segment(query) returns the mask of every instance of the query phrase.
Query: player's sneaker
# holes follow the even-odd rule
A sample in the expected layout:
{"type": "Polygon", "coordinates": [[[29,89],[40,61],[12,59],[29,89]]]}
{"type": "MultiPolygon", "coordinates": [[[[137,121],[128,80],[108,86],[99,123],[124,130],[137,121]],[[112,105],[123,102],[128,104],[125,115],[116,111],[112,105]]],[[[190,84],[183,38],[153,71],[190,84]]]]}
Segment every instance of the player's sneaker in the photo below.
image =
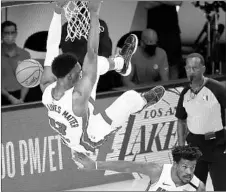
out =
{"type": "Polygon", "coordinates": [[[146,92],[141,93],[141,95],[147,102],[147,103],[141,111],[146,108],[150,106],[152,106],[156,104],[161,101],[164,96],[165,92],[165,88],[162,86],[157,86],[155,87],[150,90],[146,92]]]}
{"type": "Polygon", "coordinates": [[[138,44],[138,39],[136,35],[132,34],[125,40],[125,42],[119,54],[119,55],[123,57],[124,61],[124,65],[122,69],[123,70],[117,71],[123,76],[128,76],[131,72],[132,67],[131,66],[131,59],[134,53],[136,52],[138,44]]]}

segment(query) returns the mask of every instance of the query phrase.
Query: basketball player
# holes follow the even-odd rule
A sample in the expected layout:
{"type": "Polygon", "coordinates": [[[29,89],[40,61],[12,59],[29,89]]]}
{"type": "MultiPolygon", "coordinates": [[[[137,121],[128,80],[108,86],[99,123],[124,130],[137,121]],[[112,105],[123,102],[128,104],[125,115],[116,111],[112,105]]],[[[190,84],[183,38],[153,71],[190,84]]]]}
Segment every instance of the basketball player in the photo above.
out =
{"type": "Polygon", "coordinates": [[[99,12],[101,3],[96,1],[91,1],[88,5],[90,13],[90,28],[87,46],[87,52],[82,67],[74,55],[65,53],[60,55],[58,48],[60,43],[61,33],[61,11],[65,3],[60,2],[56,4],[55,11],[50,25],[47,42],[47,52],[44,67],[44,71],[41,83],[41,88],[43,92],[42,102],[48,110],[49,123],[54,130],[58,132],[65,144],[75,151],[86,153],[93,153],[97,147],[99,147],[112,132],[117,131],[120,127],[128,118],[130,114],[137,112],[148,106],[156,103],[164,96],[164,88],[157,87],[150,91],[140,94],[134,91],[127,91],[119,98],[107,109],[101,113],[94,115],[94,109],[96,94],[96,88],[98,81],[100,75],[105,73],[109,70],[116,70],[123,75],[127,74],[129,69],[131,56],[135,51],[137,47],[137,40],[136,36],[132,35],[128,38],[119,56],[109,59],[97,56],[99,41],[99,12]]]}
{"type": "Polygon", "coordinates": [[[150,182],[148,187],[145,191],[205,191],[205,186],[194,174],[194,172],[197,161],[202,154],[197,147],[185,146],[179,146],[175,147],[172,151],[173,160],[173,164],[168,164],[160,165],[152,162],[144,163],[140,162],[120,161],[96,161],[96,162],[92,160],[88,157],[81,153],[77,153],[74,157],[75,161],[79,162],[85,167],[82,169],[93,170],[110,170],[118,172],[124,172],[131,173],[135,172],[140,173],[146,175],[150,177],[150,182]]]}

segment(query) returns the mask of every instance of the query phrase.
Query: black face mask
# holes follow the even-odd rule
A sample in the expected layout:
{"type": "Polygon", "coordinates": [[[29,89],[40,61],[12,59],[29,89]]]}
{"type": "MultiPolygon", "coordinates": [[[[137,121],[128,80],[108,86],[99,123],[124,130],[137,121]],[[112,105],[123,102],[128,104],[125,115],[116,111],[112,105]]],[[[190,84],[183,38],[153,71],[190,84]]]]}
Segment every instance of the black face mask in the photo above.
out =
{"type": "Polygon", "coordinates": [[[155,54],[157,45],[145,45],[144,50],[145,53],[149,56],[154,56],[155,54]]]}

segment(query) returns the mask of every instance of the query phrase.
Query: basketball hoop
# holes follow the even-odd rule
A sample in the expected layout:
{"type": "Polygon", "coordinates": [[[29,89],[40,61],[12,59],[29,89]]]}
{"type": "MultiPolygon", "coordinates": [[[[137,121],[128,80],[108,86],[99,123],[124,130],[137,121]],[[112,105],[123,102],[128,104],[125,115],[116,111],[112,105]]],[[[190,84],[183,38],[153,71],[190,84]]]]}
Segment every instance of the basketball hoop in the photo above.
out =
{"type": "MultiPolygon", "coordinates": [[[[89,1],[69,1],[64,7],[65,16],[68,22],[67,27],[67,35],[65,41],[69,41],[67,40],[71,39],[72,43],[76,37],[78,39],[80,40],[83,36],[87,41],[90,27],[90,13],[88,9],[88,5],[89,1]]],[[[102,32],[105,30],[104,29],[101,25],[100,27],[100,32],[102,32]]]]}

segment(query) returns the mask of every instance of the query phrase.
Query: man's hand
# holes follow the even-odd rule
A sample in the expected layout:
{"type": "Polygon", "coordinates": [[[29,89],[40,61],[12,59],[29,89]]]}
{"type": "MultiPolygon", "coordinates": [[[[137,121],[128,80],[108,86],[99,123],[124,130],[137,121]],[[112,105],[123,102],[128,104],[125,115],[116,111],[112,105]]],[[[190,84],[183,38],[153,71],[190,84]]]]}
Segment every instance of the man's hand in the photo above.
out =
{"type": "Polygon", "coordinates": [[[94,161],[84,154],[83,153],[75,152],[74,150],[72,159],[76,162],[78,162],[82,164],[83,166],[84,167],[79,169],[95,170],[96,169],[96,165],[95,161],[94,161]]]}
{"type": "Polygon", "coordinates": [[[61,14],[63,8],[69,1],[70,0],[66,0],[64,1],[59,1],[56,3],[55,10],[56,13],[61,14]]]}
{"type": "Polygon", "coordinates": [[[8,98],[11,103],[15,105],[20,104],[24,103],[23,102],[22,100],[18,99],[11,95],[8,97],[8,98]]]}
{"type": "Polygon", "coordinates": [[[101,6],[101,5],[103,1],[99,1],[95,0],[96,1],[90,1],[88,4],[88,8],[90,12],[94,12],[98,14],[99,14],[101,6]]]}

